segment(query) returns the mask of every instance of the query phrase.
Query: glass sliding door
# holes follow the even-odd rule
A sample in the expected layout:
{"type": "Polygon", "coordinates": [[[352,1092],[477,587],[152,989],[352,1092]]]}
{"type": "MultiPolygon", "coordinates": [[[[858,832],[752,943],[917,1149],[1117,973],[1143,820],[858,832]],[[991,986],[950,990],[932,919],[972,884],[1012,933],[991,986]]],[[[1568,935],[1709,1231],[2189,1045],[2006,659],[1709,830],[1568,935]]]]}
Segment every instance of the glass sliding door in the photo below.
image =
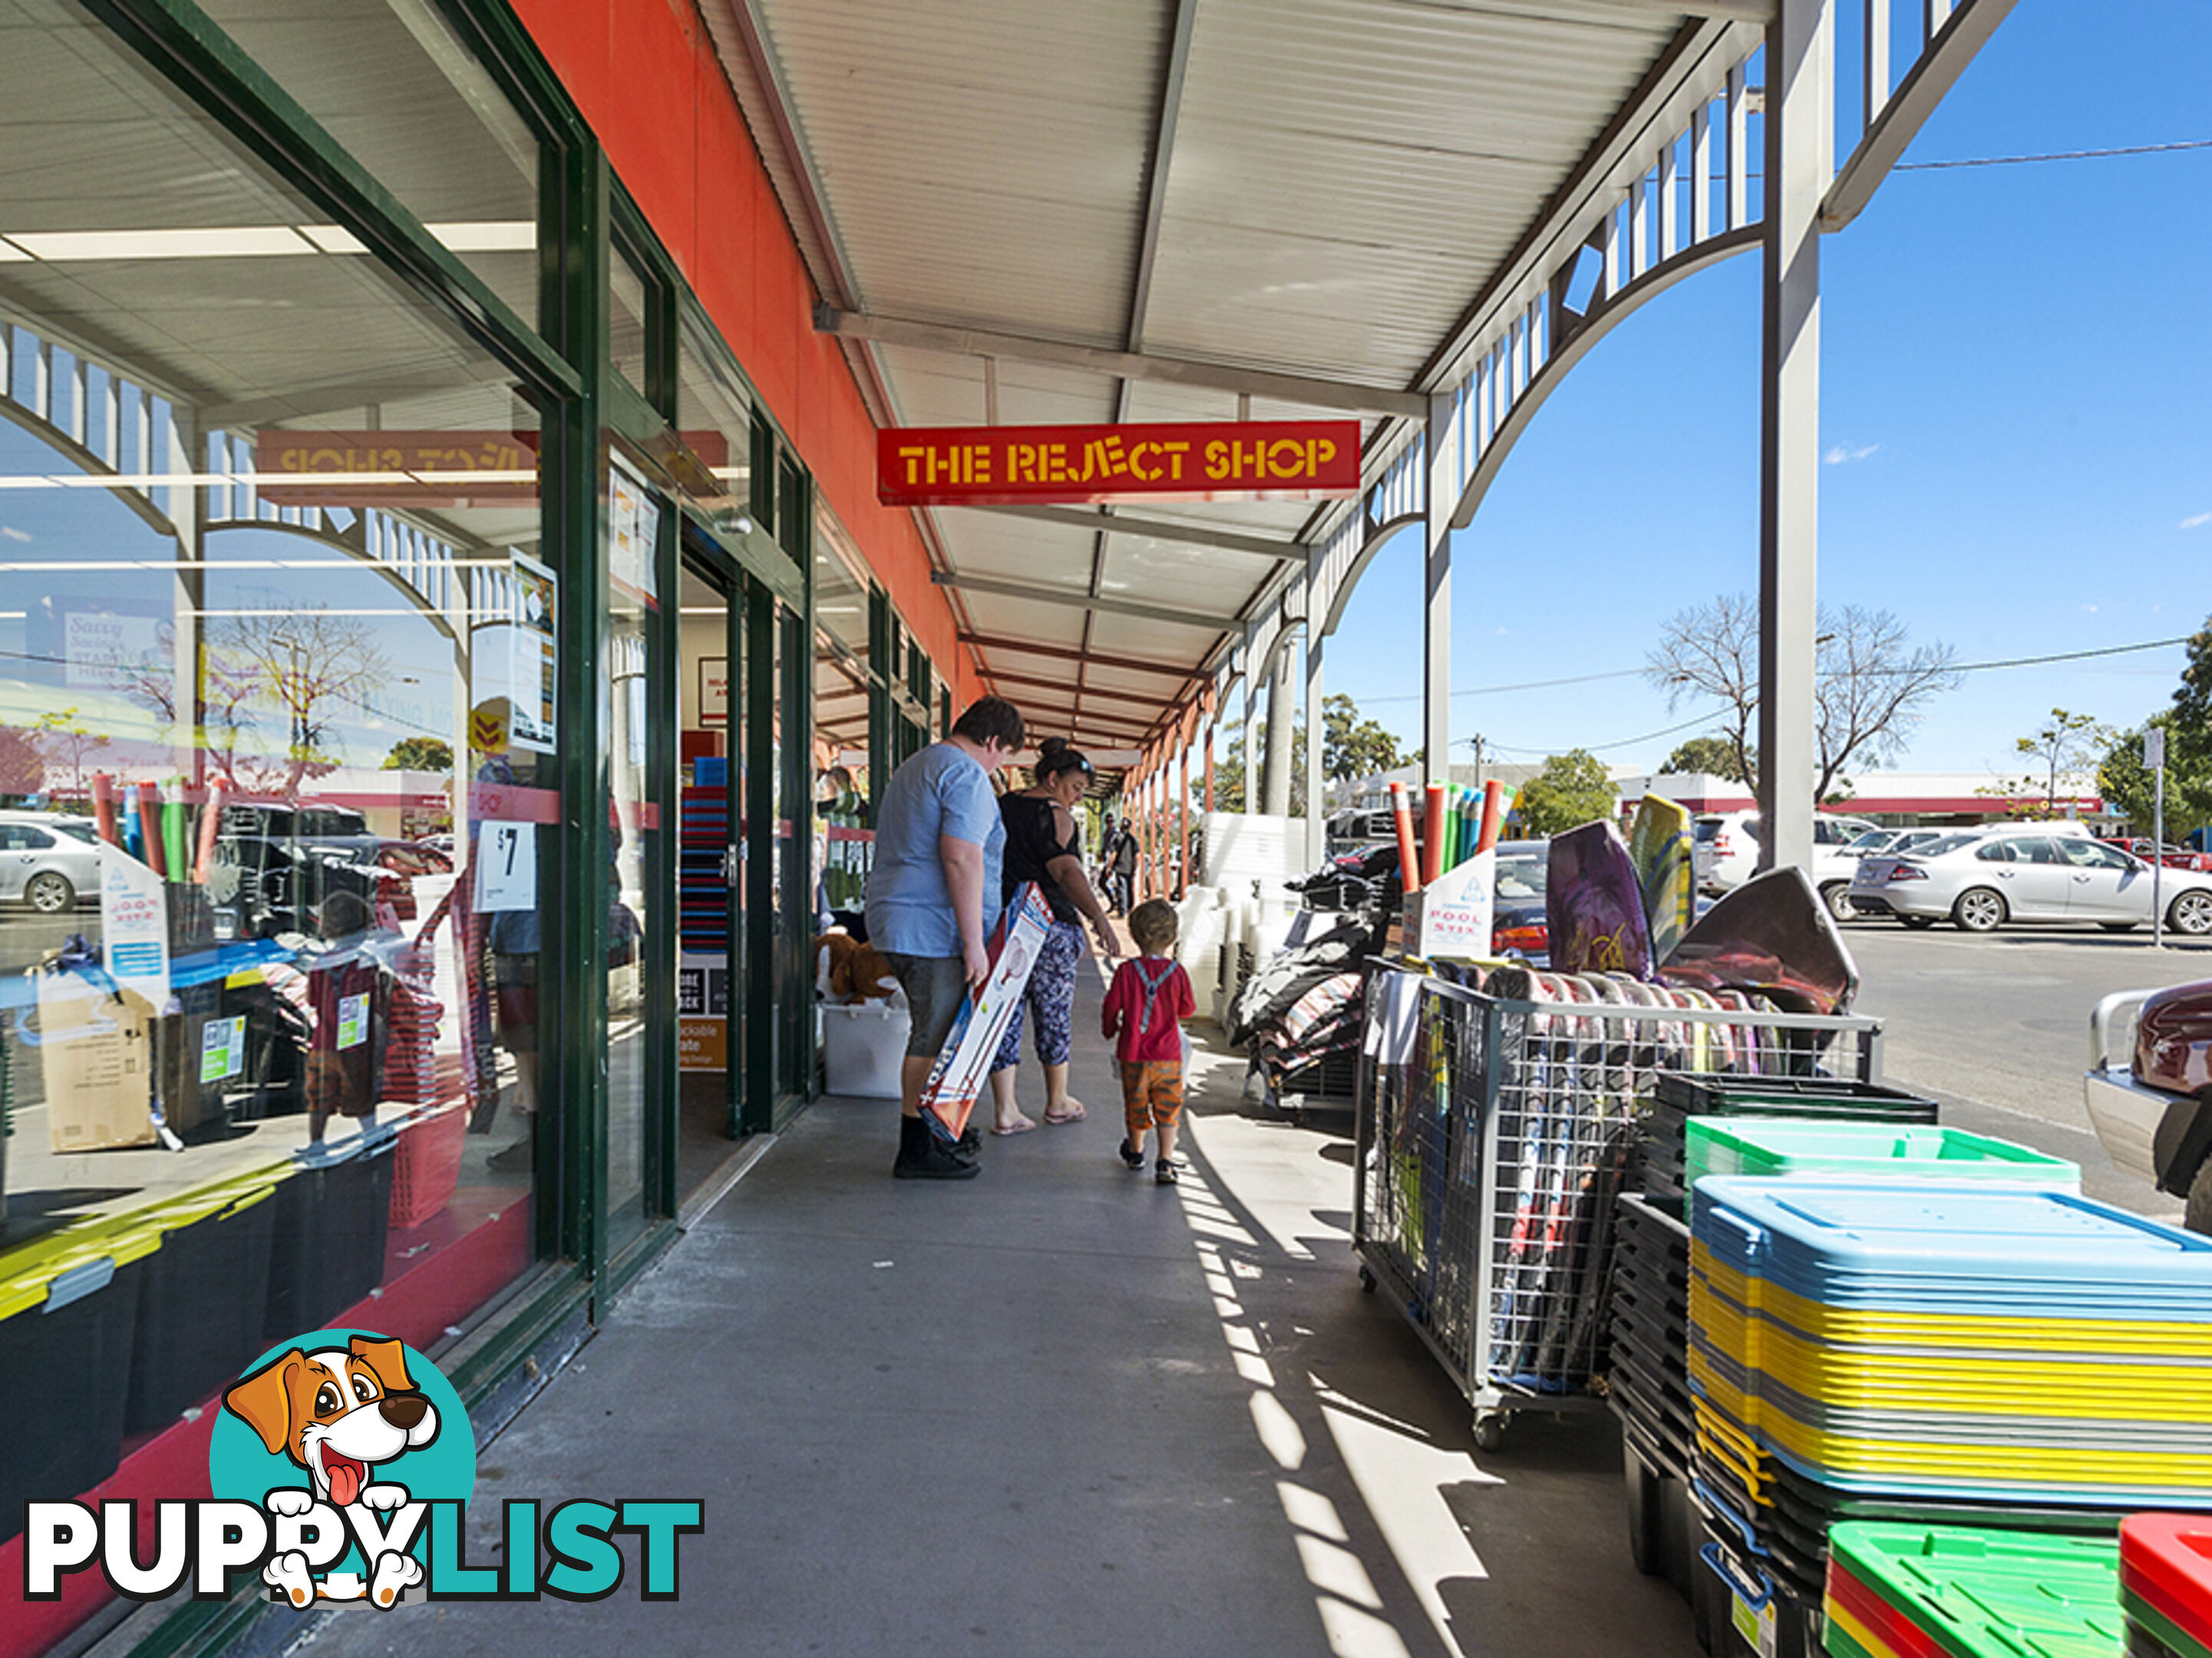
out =
{"type": "Polygon", "coordinates": [[[672,724],[650,714],[673,702],[665,572],[672,562],[675,526],[666,501],[638,466],[616,453],[606,473],[607,559],[601,661],[601,724],[607,781],[609,868],[605,871],[607,1008],[606,1194],[609,1256],[617,1254],[664,1206],[669,1056],[674,1024],[663,999],[673,977],[660,953],[672,885],[666,809],[675,758],[672,724]]]}

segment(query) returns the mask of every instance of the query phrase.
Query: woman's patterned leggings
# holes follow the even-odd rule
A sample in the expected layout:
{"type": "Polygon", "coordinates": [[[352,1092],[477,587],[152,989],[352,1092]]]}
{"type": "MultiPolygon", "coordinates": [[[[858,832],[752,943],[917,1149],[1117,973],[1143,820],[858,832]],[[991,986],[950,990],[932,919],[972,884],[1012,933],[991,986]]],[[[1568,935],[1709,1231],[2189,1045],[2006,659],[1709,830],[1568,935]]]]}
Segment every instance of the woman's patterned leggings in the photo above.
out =
{"type": "Polygon", "coordinates": [[[1074,923],[1054,921],[1040,950],[1021,1001],[1018,1003],[992,1066],[993,1073],[1018,1066],[1025,1013],[1034,1019],[1034,1048],[1040,1063],[1046,1066],[1066,1064],[1070,1059],[1072,1014],[1076,972],[1085,951],[1081,927],[1074,923]]]}

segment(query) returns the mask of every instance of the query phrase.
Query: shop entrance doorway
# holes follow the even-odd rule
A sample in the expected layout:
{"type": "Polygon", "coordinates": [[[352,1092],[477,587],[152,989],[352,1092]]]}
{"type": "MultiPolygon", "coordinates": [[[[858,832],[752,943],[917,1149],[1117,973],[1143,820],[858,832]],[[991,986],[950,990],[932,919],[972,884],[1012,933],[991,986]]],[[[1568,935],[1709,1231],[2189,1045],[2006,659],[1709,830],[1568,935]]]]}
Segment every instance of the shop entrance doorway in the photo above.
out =
{"type": "Polygon", "coordinates": [[[680,657],[677,678],[678,784],[678,925],[676,932],[678,1039],[678,1188],[679,1206],[714,1173],[744,1132],[745,1011],[743,721],[732,714],[743,708],[741,607],[734,602],[739,582],[687,547],[680,584],[680,657]]]}

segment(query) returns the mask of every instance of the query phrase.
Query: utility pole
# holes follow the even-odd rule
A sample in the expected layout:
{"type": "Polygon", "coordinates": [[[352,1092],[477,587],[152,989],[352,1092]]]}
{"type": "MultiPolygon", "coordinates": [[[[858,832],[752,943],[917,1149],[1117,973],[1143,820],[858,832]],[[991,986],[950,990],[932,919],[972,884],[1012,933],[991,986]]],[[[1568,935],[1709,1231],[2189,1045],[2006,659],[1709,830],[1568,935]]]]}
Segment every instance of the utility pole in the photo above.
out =
{"type": "Polygon", "coordinates": [[[2154,830],[2152,847],[2153,946],[2162,947],[2164,915],[2162,896],[2166,762],[2165,728],[2153,726],[2145,732],[2144,760],[2154,774],[2154,830]]]}

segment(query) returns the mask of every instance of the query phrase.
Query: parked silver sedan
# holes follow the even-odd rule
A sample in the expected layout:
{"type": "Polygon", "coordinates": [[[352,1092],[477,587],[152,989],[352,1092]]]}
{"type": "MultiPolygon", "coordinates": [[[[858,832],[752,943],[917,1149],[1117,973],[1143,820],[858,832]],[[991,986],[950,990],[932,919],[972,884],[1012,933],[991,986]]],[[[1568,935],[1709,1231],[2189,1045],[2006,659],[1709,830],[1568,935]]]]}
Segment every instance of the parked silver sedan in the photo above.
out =
{"type": "Polygon", "coordinates": [[[73,909],[81,895],[97,896],[100,889],[100,858],[89,820],[46,813],[0,812],[0,901],[27,903],[41,914],[60,914],[73,909]]]}
{"type": "MultiPolygon", "coordinates": [[[[1947,918],[1965,932],[1987,932],[2009,921],[2094,923],[2109,930],[2126,931],[2152,920],[2154,879],[2149,865],[2124,852],[2078,834],[2035,834],[2014,830],[1949,835],[1899,858],[1879,853],[1862,858],[1850,890],[1851,904],[1862,914],[1893,914],[1907,926],[1929,927],[1947,918]]],[[[2159,883],[2167,924],[2178,932],[2197,936],[2212,932],[2212,875],[2166,870],[2159,883]]]]}

